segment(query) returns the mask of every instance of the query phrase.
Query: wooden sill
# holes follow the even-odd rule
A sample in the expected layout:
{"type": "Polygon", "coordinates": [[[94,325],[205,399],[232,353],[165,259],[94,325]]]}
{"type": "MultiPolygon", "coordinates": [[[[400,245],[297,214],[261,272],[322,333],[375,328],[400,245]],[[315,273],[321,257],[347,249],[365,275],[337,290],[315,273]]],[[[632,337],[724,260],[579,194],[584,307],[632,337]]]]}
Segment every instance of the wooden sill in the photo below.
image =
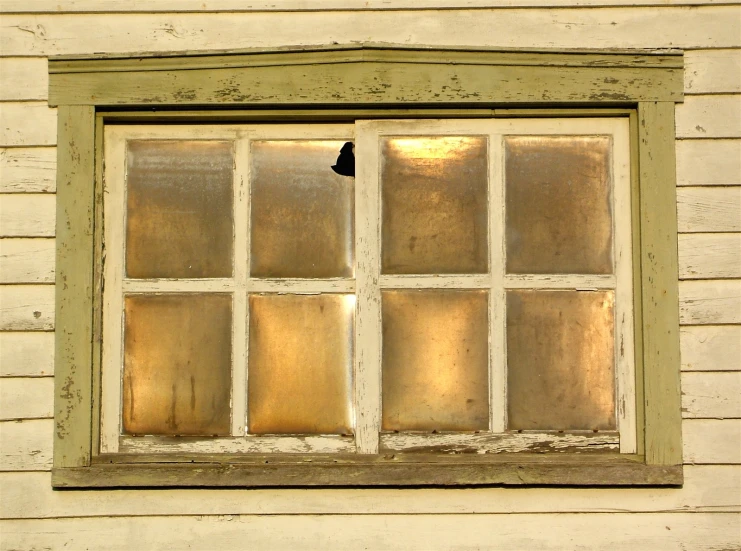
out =
{"type": "Polygon", "coordinates": [[[542,454],[460,455],[389,454],[373,456],[260,455],[240,456],[205,455],[181,456],[98,456],[90,466],[54,468],[52,472],[52,485],[56,488],[171,487],[333,487],[502,485],[507,486],[681,486],[683,482],[683,465],[646,465],[641,456],[612,454],[585,456],[546,455],[542,454]]]}

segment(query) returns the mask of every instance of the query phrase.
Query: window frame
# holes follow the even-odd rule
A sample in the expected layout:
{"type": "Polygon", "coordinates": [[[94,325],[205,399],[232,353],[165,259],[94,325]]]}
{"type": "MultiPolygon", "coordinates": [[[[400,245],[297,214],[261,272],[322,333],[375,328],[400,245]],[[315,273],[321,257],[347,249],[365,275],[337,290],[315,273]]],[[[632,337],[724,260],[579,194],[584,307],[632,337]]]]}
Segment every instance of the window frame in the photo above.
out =
{"type": "Polygon", "coordinates": [[[50,59],[49,105],[58,107],[55,416],[53,487],[178,486],[336,486],[496,484],[509,485],[682,485],[682,474],[674,125],[674,103],[682,101],[683,65],[681,52],[514,51],[365,44],[277,50],[50,59]],[[99,439],[101,323],[102,163],[103,128],[109,122],[217,122],[298,121],[335,122],[385,118],[504,118],[625,116],[630,125],[637,423],[637,454],[573,454],[561,453],[444,454],[314,455],[238,454],[162,455],[101,454],[96,450],[99,439]]]}

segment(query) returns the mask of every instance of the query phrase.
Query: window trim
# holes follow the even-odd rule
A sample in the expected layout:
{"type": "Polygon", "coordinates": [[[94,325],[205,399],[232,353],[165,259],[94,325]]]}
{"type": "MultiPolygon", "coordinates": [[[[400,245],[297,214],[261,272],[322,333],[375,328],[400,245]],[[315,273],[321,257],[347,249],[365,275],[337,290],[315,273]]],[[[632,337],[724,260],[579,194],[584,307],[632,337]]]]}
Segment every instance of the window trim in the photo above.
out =
{"type": "Polygon", "coordinates": [[[368,44],[279,50],[50,59],[49,105],[58,106],[55,417],[53,485],[57,487],[173,486],[453,485],[457,484],[682,485],[682,473],[674,124],[674,102],[682,101],[683,67],[681,52],[567,52],[408,47],[368,44]],[[400,454],[348,457],[313,455],[309,458],[269,455],[141,456],[97,454],[99,410],[100,305],[101,274],[95,269],[102,232],[102,129],[107,121],[336,121],[370,118],[438,117],[603,116],[621,115],[630,117],[634,264],[638,454],[528,454],[470,455],[400,454]]]}

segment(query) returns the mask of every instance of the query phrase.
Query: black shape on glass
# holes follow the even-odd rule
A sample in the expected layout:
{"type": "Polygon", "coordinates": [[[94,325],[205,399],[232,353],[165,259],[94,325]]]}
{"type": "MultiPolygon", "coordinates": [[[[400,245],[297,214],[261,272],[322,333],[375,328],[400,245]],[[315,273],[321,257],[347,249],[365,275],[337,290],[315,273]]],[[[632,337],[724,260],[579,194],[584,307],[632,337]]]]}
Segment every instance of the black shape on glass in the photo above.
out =
{"type": "Polygon", "coordinates": [[[336,173],[340,175],[354,177],[355,175],[355,160],[353,150],[353,142],[346,142],[341,149],[335,165],[330,166],[336,173]]]}

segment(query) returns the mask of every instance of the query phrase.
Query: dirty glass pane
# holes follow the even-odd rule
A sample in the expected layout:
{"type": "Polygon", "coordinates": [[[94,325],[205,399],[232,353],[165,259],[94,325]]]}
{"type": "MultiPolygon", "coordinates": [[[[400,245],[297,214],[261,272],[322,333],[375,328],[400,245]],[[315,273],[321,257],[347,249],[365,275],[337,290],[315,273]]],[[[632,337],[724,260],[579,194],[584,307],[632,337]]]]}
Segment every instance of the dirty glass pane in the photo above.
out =
{"type": "Polygon", "coordinates": [[[233,250],[233,156],[231,143],[214,141],[141,141],[128,141],[127,170],[126,272],[129,278],[180,278],[231,277],[233,250]]]}
{"type": "Polygon", "coordinates": [[[353,252],[354,178],[336,174],[332,169],[345,141],[329,140],[304,141],[293,140],[289,141],[252,141],[251,250],[251,274],[255,277],[285,277],[302,278],[353,277],[353,252]]]}
{"type": "Polygon", "coordinates": [[[489,427],[488,384],[488,291],[410,290],[382,290],[383,342],[382,365],[382,430],[485,430],[489,427]]]}
{"type": "Polygon", "coordinates": [[[231,296],[224,294],[173,294],[169,295],[134,295],[125,297],[125,327],[123,395],[123,429],[125,434],[178,435],[228,435],[230,431],[231,357],[231,296]]]}
{"type": "Polygon", "coordinates": [[[488,183],[487,138],[479,136],[467,137],[440,137],[395,137],[381,138],[382,238],[382,272],[389,274],[475,273],[485,273],[488,269],[487,209],[488,183]]]}
{"type": "Polygon", "coordinates": [[[565,430],[579,429],[615,429],[614,306],[613,291],[584,292],[572,291],[539,291],[518,290],[507,292],[507,364],[508,425],[510,429],[565,430]]]}
{"type": "Polygon", "coordinates": [[[611,139],[607,136],[526,136],[505,138],[506,207],[506,265],[508,273],[553,273],[612,274],[611,155],[611,139]]]}
{"type": "Polygon", "coordinates": [[[352,410],[352,386],[354,315],[354,295],[323,294],[319,295],[253,295],[249,296],[250,320],[248,384],[248,416],[249,432],[255,434],[277,433],[290,434],[349,434],[353,433],[352,410]]]}

